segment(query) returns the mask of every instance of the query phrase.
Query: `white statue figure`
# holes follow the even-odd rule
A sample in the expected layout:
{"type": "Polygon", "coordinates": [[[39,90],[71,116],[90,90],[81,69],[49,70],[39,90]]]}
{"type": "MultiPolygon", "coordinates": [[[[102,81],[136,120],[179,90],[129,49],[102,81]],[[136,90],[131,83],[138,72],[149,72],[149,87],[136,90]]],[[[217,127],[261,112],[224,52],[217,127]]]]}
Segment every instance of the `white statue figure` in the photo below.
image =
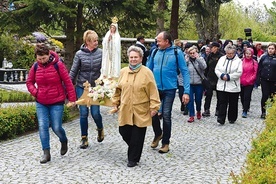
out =
{"type": "Polygon", "coordinates": [[[121,40],[120,35],[118,29],[118,23],[117,25],[118,20],[115,16],[112,20],[112,24],[110,26],[110,30],[108,31],[103,39],[102,45],[103,45],[101,74],[101,79],[107,78],[110,79],[117,79],[119,76],[120,71],[121,67],[121,40]]]}

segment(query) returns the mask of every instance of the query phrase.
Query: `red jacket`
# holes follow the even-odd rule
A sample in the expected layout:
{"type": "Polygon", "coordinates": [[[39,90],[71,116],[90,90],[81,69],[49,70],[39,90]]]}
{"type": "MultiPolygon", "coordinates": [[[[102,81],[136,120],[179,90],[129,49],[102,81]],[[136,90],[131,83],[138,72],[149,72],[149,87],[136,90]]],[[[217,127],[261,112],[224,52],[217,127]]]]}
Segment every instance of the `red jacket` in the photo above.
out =
{"type": "Polygon", "coordinates": [[[29,92],[35,97],[37,102],[46,105],[50,105],[58,103],[64,103],[67,95],[69,102],[76,102],[76,95],[74,87],[70,78],[67,70],[65,66],[62,62],[58,62],[59,58],[58,54],[50,50],[50,59],[46,65],[44,65],[38,62],[38,66],[35,72],[34,63],[30,70],[26,83],[29,92]],[[57,70],[54,65],[57,61],[58,68],[57,66],[57,70]]]}
{"type": "MultiPolygon", "coordinates": [[[[242,86],[245,86],[254,85],[255,82],[257,77],[258,66],[258,62],[251,57],[250,59],[245,58],[244,57],[242,61],[243,69],[242,74],[240,78],[240,82],[242,86]]],[[[251,51],[253,57],[254,50],[250,48],[247,48],[251,51]]]]}

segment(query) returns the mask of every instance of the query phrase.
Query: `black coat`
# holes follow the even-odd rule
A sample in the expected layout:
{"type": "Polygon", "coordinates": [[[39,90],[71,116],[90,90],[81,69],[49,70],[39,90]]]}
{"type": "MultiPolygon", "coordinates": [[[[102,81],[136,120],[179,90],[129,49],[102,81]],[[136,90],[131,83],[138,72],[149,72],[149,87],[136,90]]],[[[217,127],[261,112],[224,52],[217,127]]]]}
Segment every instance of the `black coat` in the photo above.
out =
{"type": "Polygon", "coordinates": [[[146,65],[148,55],[149,57],[149,53],[148,49],[147,51],[145,47],[139,44],[135,44],[135,46],[140,47],[143,51],[143,58],[142,63],[145,67],[146,65]]]}

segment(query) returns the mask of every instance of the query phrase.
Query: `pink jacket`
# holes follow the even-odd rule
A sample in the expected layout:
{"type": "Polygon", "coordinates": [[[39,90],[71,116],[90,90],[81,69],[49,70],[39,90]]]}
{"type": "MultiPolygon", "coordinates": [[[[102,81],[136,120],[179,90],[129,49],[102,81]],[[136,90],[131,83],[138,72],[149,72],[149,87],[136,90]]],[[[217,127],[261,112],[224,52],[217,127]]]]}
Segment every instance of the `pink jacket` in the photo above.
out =
{"type": "MultiPolygon", "coordinates": [[[[252,58],[248,59],[244,57],[242,61],[242,63],[243,69],[242,74],[240,78],[241,85],[244,86],[254,85],[254,84],[256,80],[258,68],[258,62],[251,57],[252,58]]],[[[249,48],[248,48],[251,52],[253,57],[254,52],[253,49],[249,48]]]]}
{"type": "Polygon", "coordinates": [[[64,103],[67,96],[69,101],[74,102],[76,101],[76,96],[74,87],[70,78],[67,70],[65,66],[62,62],[58,62],[59,61],[59,57],[56,52],[50,51],[50,53],[53,59],[54,60],[50,61],[45,65],[38,63],[38,66],[35,72],[34,65],[31,67],[26,84],[29,92],[35,97],[37,102],[46,105],[51,105],[57,103],[64,103]],[[57,70],[53,64],[57,62],[58,68],[57,70]]]}

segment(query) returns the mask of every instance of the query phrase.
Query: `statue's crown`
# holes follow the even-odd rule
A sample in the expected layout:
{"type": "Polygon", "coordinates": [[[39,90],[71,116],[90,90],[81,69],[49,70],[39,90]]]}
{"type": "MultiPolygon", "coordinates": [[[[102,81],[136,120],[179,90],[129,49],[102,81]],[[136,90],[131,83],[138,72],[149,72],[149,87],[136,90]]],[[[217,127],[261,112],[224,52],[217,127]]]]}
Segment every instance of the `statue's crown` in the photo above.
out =
{"type": "Polygon", "coordinates": [[[118,22],[118,18],[116,16],[112,18],[112,23],[117,23],[118,22]]]}

